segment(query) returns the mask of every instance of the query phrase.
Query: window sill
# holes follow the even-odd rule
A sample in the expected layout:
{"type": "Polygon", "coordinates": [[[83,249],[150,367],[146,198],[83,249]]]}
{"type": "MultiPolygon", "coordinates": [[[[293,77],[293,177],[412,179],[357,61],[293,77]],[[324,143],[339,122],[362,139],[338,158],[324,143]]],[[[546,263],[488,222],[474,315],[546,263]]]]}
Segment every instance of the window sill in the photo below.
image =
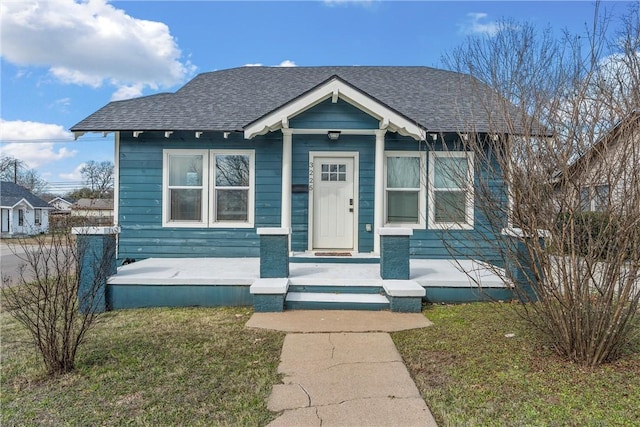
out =
{"type": "Polygon", "coordinates": [[[457,223],[436,223],[429,225],[429,229],[434,230],[474,230],[474,224],[464,223],[463,224],[457,223]]]}
{"type": "Polygon", "coordinates": [[[418,230],[418,229],[422,230],[426,228],[424,223],[415,224],[417,223],[386,223],[385,222],[384,227],[395,228],[409,228],[418,230]]]}

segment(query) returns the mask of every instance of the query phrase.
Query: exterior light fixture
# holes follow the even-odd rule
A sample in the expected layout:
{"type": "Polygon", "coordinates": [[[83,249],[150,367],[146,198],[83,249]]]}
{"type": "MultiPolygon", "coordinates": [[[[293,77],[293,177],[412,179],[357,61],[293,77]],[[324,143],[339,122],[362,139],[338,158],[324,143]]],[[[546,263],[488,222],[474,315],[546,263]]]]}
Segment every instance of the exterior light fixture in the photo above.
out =
{"type": "Polygon", "coordinates": [[[336,141],[339,139],[341,132],[339,131],[335,131],[331,130],[333,131],[328,131],[327,134],[328,138],[332,141],[336,141]]]}

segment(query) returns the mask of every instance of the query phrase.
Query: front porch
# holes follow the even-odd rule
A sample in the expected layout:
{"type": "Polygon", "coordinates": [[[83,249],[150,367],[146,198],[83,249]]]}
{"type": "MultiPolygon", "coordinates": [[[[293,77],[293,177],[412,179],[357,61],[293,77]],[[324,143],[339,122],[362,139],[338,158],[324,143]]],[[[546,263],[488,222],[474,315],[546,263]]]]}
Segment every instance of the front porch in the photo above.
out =
{"type": "MultiPolygon", "coordinates": [[[[253,305],[256,297],[251,291],[251,286],[260,280],[260,258],[150,258],[119,267],[116,274],[110,277],[107,284],[107,308],[114,309],[167,306],[190,306],[253,305]]],[[[389,282],[381,278],[379,261],[374,258],[317,257],[317,259],[305,255],[291,258],[288,278],[274,279],[284,282],[284,309],[304,308],[309,309],[389,309],[389,296],[385,292],[385,283],[389,289],[389,282]]],[[[473,260],[454,260],[410,259],[410,281],[416,283],[426,290],[426,295],[420,300],[433,303],[450,303],[512,298],[511,290],[505,287],[501,279],[488,268],[473,260]],[[470,272],[476,280],[471,280],[464,271],[470,272]]]]}

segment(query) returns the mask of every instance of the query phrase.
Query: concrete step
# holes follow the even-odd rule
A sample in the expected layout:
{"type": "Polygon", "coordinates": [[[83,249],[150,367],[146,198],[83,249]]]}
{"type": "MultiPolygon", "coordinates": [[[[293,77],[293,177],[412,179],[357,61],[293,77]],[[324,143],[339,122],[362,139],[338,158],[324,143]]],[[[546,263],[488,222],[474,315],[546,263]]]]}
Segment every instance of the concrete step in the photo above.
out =
{"type": "Polygon", "coordinates": [[[288,288],[288,292],[311,293],[347,294],[383,294],[384,290],[382,286],[378,284],[372,284],[368,283],[335,284],[317,283],[307,283],[303,284],[291,283],[288,288]]]}
{"type": "Polygon", "coordinates": [[[285,299],[285,309],[305,309],[310,310],[314,309],[323,310],[387,310],[390,306],[388,299],[383,295],[375,293],[341,293],[319,292],[288,292],[285,299]]]}

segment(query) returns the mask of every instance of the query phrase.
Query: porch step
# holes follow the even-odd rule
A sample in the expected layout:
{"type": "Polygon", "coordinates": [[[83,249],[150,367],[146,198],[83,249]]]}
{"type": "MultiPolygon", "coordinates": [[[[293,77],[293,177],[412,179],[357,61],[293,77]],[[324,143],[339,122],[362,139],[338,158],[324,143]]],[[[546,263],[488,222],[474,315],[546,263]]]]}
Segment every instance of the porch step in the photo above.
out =
{"type": "Polygon", "coordinates": [[[380,285],[360,284],[355,283],[347,285],[317,284],[298,284],[294,283],[290,284],[288,290],[289,292],[306,293],[341,294],[381,294],[385,292],[380,285]]]}
{"type": "Polygon", "coordinates": [[[389,301],[384,295],[377,293],[354,293],[344,292],[340,293],[320,292],[290,292],[286,294],[285,303],[285,309],[305,309],[310,310],[314,309],[323,310],[387,310],[390,306],[389,301]]]}

